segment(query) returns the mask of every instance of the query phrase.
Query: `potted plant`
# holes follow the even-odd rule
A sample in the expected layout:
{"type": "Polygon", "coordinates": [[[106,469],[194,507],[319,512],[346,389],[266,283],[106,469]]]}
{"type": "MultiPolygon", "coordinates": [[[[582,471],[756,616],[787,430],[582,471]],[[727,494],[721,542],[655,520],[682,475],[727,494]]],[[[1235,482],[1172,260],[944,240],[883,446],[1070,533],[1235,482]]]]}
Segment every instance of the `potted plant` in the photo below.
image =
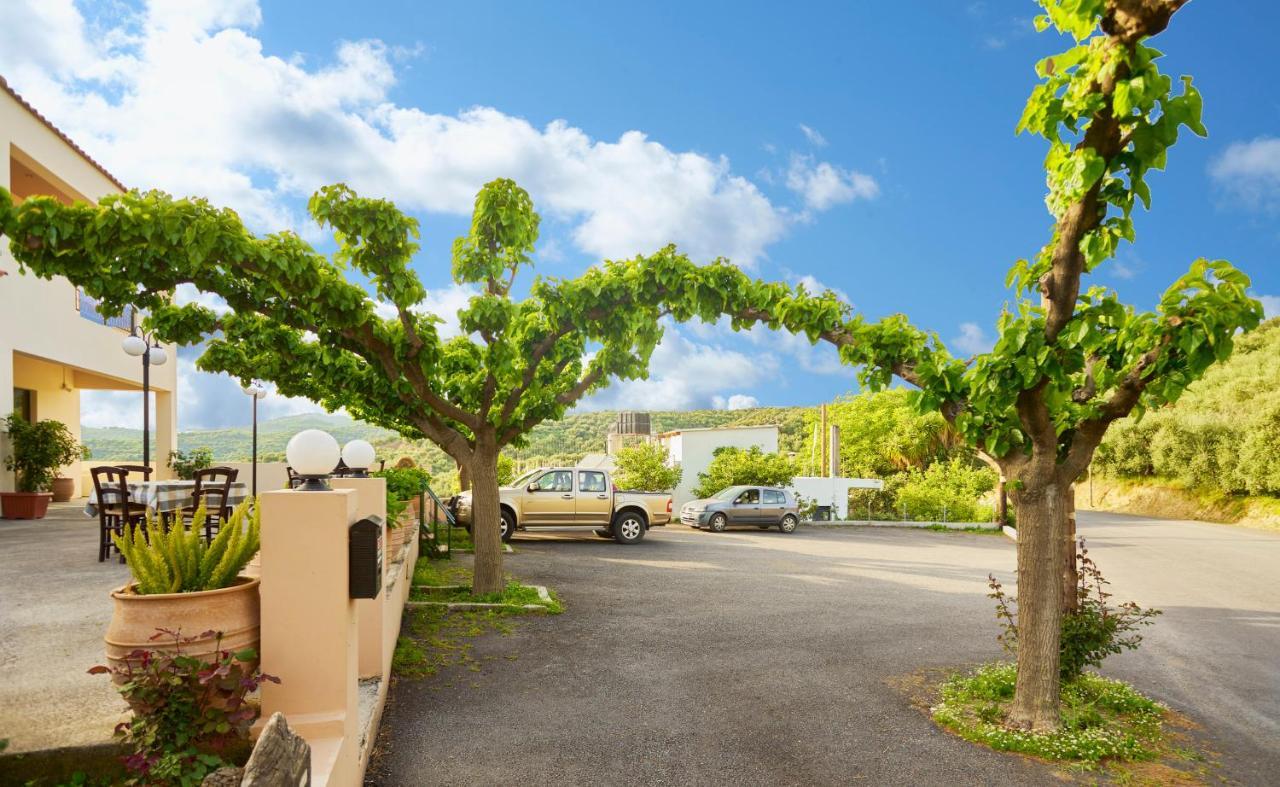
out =
{"type": "Polygon", "coordinates": [[[213,463],[213,455],[211,449],[205,447],[201,447],[188,452],[177,450],[170,452],[168,464],[178,478],[182,480],[193,480],[197,471],[210,468],[213,463]]]}
{"type": "Polygon", "coordinates": [[[396,559],[415,527],[418,514],[418,504],[422,492],[426,490],[430,481],[430,476],[426,471],[416,467],[396,467],[374,472],[372,476],[386,479],[387,497],[388,553],[392,562],[396,559]]]}
{"type": "Polygon", "coordinates": [[[4,420],[5,429],[9,435],[13,453],[5,459],[5,467],[16,474],[16,492],[0,492],[0,516],[9,519],[39,519],[45,516],[52,495],[48,493],[59,468],[77,461],[86,455],[86,449],[78,443],[68,428],[60,422],[52,420],[29,422],[16,412],[4,420]]]}
{"type": "Polygon", "coordinates": [[[196,511],[189,526],[176,523],[166,532],[161,526],[133,527],[112,538],[131,569],[133,581],[113,592],[114,612],[105,637],[107,662],[122,668],[135,651],[157,648],[152,639],[158,629],[204,632],[183,641],[186,654],[205,661],[214,660],[220,650],[240,651],[259,648],[259,578],[243,576],[242,571],[259,548],[260,521],[257,507],[248,499],[236,507],[212,540],[206,543],[202,537],[205,515],[203,505],[196,511]]]}

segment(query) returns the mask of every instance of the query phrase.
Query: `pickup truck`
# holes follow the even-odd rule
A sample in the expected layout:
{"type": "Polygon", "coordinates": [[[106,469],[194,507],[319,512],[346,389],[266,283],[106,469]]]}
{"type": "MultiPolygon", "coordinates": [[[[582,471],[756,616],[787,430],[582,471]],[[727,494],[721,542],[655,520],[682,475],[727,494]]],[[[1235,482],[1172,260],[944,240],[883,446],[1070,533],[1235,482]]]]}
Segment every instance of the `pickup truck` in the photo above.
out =
{"type": "MultiPolygon", "coordinates": [[[[591,527],[598,536],[612,539],[622,544],[636,543],[643,538],[649,527],[666,525],[672,518],[672,499],[670,494],[618,490],[607,471],[597,469],[559,467],[537,469],[524,474],[509,485],[500,488],[501,539],[508,542],[517,529],[524,530],[537,527],[591,527]]],[[[471,493],[467,491],[450,499],[450,506],[457,521],[469,530],[472,523],[471,493]]]]}

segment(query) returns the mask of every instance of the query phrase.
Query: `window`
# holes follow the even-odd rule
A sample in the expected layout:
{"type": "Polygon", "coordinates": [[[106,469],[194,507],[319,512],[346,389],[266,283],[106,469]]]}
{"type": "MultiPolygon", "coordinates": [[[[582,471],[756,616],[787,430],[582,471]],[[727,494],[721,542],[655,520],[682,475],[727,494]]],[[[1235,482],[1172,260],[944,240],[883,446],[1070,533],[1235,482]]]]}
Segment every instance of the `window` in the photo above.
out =
{"type": "Polygon", "coordinates": [[[605,474],[601,472],[589,471],[583,471],[579,473],[579,491],[584,492],[600,493],[606,491],[606,485],[605,474]]]}
{"type": "Polygon", "coordinates": [[[572,471],[552,471],[545,474],[535,483],[536,491],[572,492],[572,471]]]}
{"type": "Polygon", "coordinates": [[[760,490],[756,489],[747,489],[737,499],[735,502],[739,504],[760,504],[760,490]]]}
{"type": "Polygon", "coordinates": [[[764,504],[773,505],[785,505],[785,496],[783,492],[776,490],[763,490],[763,500],[764,504]]]}
{"type": "Polygon", "coordinates": [[[34,422],[35,416],[35,391],[14,387],[13,394],[14,411],[29,423],[34,422]]]}

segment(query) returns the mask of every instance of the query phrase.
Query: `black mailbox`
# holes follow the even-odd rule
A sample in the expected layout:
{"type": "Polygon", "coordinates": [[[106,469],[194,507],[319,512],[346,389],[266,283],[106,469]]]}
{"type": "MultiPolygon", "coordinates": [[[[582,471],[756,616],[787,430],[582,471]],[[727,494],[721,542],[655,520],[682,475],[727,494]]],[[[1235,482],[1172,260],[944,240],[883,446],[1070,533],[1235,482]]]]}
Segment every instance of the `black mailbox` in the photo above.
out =
{"type": "Polygon", "coordinates": [[[383,569],[383,519],[375,515],[360,520],[350,526],[349,533],[349,597],[355,599],[372,599],[377,597],[381,590],[383,569]]]}

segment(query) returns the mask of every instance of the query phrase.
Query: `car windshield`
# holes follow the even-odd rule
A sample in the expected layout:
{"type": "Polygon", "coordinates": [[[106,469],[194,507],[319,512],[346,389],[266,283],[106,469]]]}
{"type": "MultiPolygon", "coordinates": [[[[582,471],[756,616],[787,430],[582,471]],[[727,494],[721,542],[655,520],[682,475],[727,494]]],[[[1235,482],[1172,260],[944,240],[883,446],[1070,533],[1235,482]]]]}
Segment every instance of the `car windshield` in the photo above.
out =
{"type": "Polygon", "coordinates": [[[747,488],[742,486],[735,486],[724,489],[714,495],[713,494],[713,499],[722,500],[732,500],[742,491],[747,488]]]}
{"type": "Polygon", "coordinates": [[[525,485],[531,481],[531,479],[545,471],[545,468],[538,468],[525,473],[508,484],[511,487],[520,487],[525,485]]]}

